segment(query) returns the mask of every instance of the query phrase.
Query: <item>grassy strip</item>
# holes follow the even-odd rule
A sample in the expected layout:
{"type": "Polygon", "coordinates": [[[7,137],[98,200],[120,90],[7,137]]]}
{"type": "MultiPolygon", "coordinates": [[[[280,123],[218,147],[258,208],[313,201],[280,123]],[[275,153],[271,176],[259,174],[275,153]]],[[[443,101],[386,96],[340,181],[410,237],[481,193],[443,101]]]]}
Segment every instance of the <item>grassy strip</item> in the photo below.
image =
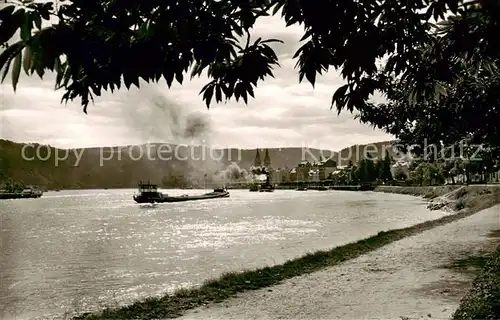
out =
{"type": "Polygon", "coordinates": [[[208,281],[198,288],[179,290],[171,295],[166,295],[160,298],[151,298],[117,309],[107,309],[97,314],[83,314],[73,319],[144,319],[175,318],[181,316],[184,311],[212,302],[220,302],[232,297],[241,292],[258,289],[275,285],[286,279],[317,271],[326,267],[337,265],[343,262],[357,257],[409,236],[415,235],[422,232],[466,217],[479,210],[468,210],[438,219],[421,223],[410,227],[383,232],[369,238],[341,246],[328,251],[321,251],[303,256],[280,265],[254,270],[245,271],[238,273],[228,273],[217,279],[208,281]]]}
{"type": "Polygon", "coordinates": [[[239,272],[227,273],[217,279],[207,281],[201,287],[189,289],[180,289],[173,294],[157,298],[151,298],[115,309],[107,309],[95,314],[86,313],[78,316],[73,319],[158,319],[175,318],[181,316],[184,311],[213,302],[220,302],[230,298],[241,292],[258,289],[275,285],[287,279],[317,271],[327,267],[334,266],[348,260],[353,259],[404,238],[418,234],[422,232],[466,217],[500,202],[500,191],[491,194],[468,194],[466,208],[457,213],[434,220],[424,222],[410,227],[381,232],[374,236],[359,241],[334,248],[328,251],[319,251],[287,262],[281,265],[239,272]]]}
{"type": "Polygon", "coordinates": [[[455,312],[452,318],[454,320],[493,319],[500,319],[500,245],[492,256],[481,273],[474,282],[472,288],[467,295],[463,298],[459,307],[455,312]]]}

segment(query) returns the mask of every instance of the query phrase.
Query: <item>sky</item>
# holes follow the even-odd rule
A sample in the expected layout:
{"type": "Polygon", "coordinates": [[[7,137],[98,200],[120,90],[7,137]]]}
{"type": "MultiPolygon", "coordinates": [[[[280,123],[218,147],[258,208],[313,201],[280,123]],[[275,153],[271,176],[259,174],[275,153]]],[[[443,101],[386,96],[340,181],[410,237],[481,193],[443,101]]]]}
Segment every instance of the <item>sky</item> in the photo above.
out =
{"type": "Polygon", "coordinates": [[[338,150],[351,145],[389,140],[393,137],[359,122],[348,112],[338,115],[336,110],[330,110],[331,96],[344,82],[337,71],[332,70],[327,74],[319,77],[314,88],[306,81],[299,85],[298,72],[294,68],[296,61],[291,59],[300,45],[299,40],[303,33],[301,27],[286,27],[279,16],[260,18],[252,33],[253,38],[278,38],[286,43],[273,45],[280,60],[281,67],[274,70],[275,78],[268,78],[255,89],[255,99],[250,99],[248,105],[232,100],[226,103],[214,104],[208,111],[199,92],[208,81],[206,77],[196,78],[181,85],[176,83],[169,89],[163,79],[157,84],[141,83],[141,90],[134,87],[129,90],[124,89],[114,93],[109,92],[95,98],[95,104],[89,106],[87,116],[83,111],[78,99],[71,103],[61,104],[62,90],[54,91],[55,75],[47,74],[42,81],[38,76],[27,77],[23,70],[16,92],[12,89],[9,75],[0,87],[0,138],[23,142],[36,142],[63,148],[140,144],[149,142],[202,143],[219,148],[305,147],[338,150]],[[196,134],[186,134],[189,128],[194,122],[196,134]]]}

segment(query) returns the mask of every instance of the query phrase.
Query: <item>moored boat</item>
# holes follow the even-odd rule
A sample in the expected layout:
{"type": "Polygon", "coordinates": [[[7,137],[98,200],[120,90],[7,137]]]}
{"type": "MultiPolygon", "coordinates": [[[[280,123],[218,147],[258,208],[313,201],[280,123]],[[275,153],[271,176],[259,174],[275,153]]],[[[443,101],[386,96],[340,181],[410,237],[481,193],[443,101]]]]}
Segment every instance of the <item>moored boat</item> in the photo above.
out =
{"type": "Polygon", "coordinates": [[[200,195],[189,195],[171,196],[162,193],[158,191],[158,187],[154,184],[149,183],[142,183],[140,182],[138,186],[138,194],[134,194],[133,199],[138,203],[163,203],[180,202],[198,200],[205,200],[219,198],[226,198],[230,196],[229,192],[224,188],[217,188],[212,192],[207,193],[200,195]]]}
{"type": "Polygon", "coordinates": [[[260,187],[259,192],[273,192],[275,188],[274,185],[270,184],[265,184],[260,187]]]}
{"type": "Polygon", "coordinates": [[[36,198],[40,198],[43,194],[43,192],[34,187],[27,187],[22,190],[23,191],[18,191],[0,190],[0,199],[21,199],[36,198]]]}
{"type": "Polygon", "coordinates": [[[273,192],[275,188],[273,184],[270,183],[270,178],[269,174],[266,174],[266,182],[264,184],[260,185],[259,192],[273,192]]]}

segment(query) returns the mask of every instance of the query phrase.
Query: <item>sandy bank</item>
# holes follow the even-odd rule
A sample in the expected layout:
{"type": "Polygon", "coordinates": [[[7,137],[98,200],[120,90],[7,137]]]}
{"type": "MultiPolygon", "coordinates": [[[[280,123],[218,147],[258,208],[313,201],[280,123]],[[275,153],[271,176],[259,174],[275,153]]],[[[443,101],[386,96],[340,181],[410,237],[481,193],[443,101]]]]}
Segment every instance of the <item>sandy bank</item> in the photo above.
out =
{"type": "Polygon", "coordinates": [[[500,203],[500,185],[492,185],[488,186],[482,185],[473,185],[469,186],[430,186],[418,187],[378,186],[374,192],[392,193],[419,196],[429,200],[428,209],[433,210],[444,210],[451,213],[466,209],[472,212],[476,212],[496,204],[500,203]]]}
{"type": "Polygon", "coordinates": [[[239,294],[236,298],[190,311],[185,314],[184,319],[329,319],[336,318],[349,319],[372,318],[384,319],[419,318],[449,318],[458,306],[463,293],[471,287],[472,275],[457,272],[444,267],[453,261],[470,255],[493,251],[500,242],[496,230],[500,230],[500,204],[465,218],[398,241],[340,265],[328,268],[321,271],[287,280],[277,286],[239,294]]]}
{"type": "Polygon", "coordinates": [[[376,192],[391,193],[419,196],[424,196],[430,198],[435,195],[440,196],[452,191],[461,187],[456,185],[448,185],[446,186],[422,186],[424,187],[416,186],[410,186],[406,187],[398,186],[377,186],[374,191],[376,192]]]}

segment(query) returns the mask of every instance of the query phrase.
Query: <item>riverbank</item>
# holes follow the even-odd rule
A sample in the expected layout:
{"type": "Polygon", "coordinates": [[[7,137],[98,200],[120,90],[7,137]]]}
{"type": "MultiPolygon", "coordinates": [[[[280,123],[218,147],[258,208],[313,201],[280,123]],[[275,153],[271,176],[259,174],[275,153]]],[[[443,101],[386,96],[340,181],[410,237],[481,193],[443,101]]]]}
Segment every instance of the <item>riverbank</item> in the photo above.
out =
{"type": "Polygon", "coordinates": [[[374,192],[393,193],[408,195],[420,196],[429,201],[428,209],[433,210],[444,210],[452,213],[464,209],[468,209],[469,211],[476,212],[482,209],[490,207],[495,204],[500,203],[500,186],[496,185],[487,186],[483,185],[473,185],[469,186],[438,186],[416,187],[379,186],[375,188],[374,192]]]}
{"type": "MultiPolygon", "coordinates": [[[[85,314],[76,318],[81,319],[98,319],[141,318],[145,319],[160,318],[172,318],[179,317],[188,310],[204,305],[208,305],[214,302],[222,302],[244,292],[266,288],[279,284],[285,280],[294,278],[339,265],[349,260],[355,259],[397,241],[467,217],[485,208],[491,207],[495,203],[500,203],[500,188],[491,192],[486,192],[483,198],[484,202],[471,201],[455,213],[439,219],[422,223],[406,228],[382,232],[369,238],[325,251],[318,252],[274,266],[260,269],[227,274],[218,279],[208,281],[202,286],[197,288],[180,290],[173,294],[164,296],[160,298],[151,298],[144,301],[137,302],[129,306],[115,309],[107,309],[97,314],[85,314]]],[[[474,193],[480,192],[479,188],[466,193],[468,198],[472,199],[474,193]]]]}
{"type": "Polygon", "coordinates": [[[374,192],[392,193],[401,194],[407,195],[420,196],[427,198],[432,198],[438,196],[442,196],[463,186],[456,185],[436,186],[422,186],[424,187],[416,186],[408,186],[404,187],[400,186],[386,186],[380,185],[382,186],[376,186],[374,192]]]}
{"type": "Polygon", "coordinates": [[[180,319],[353,319],[449,319],[460,304],[460,299],[471,286],[477,268],[471,261],[479,261],[500,243],[500,238],[494,236],[493,229],[497,227],[499,205],[465,218],[397,241],[345,263],[285,281],[273,287],[243,293],[234,298],[219,304],[211,304],[188,312],[180,319]]]}

